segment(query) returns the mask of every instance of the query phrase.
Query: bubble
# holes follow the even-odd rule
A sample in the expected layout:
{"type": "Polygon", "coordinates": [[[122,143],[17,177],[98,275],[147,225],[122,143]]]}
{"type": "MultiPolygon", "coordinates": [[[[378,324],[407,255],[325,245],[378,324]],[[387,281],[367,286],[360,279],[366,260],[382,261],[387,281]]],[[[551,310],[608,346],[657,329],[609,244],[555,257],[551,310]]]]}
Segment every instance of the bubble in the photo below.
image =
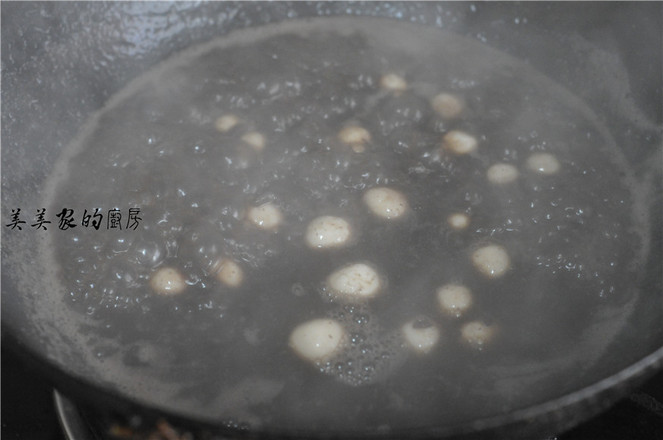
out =
{"type": "Polygon", "coordinates": [[[167,252],[166,247],[163,241],[153,236],[144,236],[134,242],[128,251],[127,260],[142,266],[149,268],[155,267],[165,260],[167,252]]]}
{"type": "Polygon", "coordinates": [[[389,331],[381,326],[366,305],[339,306],[332,314],[332,317],[340,322],[348,332],[349,342],[331,362],[319,363],[319,368],[322,373],[333,377],[340,382],[352,386],[363,386],[375,383],[385,379],[392,372],[401,365],[405,358],[405,352],[401,346],[398,334],[394,331],[389,331]]]}
{"type": "Polygon", "coordinates": [[[122,253],[128,251],[133,241],[133,236],[129,235],[121,235],[114,238],[111,242],[112,251],[115,253],[122,253]]]}
{"type": "Polygon", "coordinates": [[[306,290],[302,284],[300,283],[294,283],[291,288],[291,292],[296,296],[301,297],[306,295],[306,290]]]}

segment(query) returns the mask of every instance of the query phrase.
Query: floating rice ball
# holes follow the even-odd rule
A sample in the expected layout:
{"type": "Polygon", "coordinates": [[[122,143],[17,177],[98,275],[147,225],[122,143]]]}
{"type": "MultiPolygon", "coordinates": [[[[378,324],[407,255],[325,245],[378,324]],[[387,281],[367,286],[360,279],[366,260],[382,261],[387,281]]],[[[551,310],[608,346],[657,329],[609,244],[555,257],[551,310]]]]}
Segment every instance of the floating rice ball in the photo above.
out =
{"type": "Polygon", "coordinates": [[[327,277],[327,285],[331,290],[339,299],[351,302],[356,302],[374,297],[380,292],[382,286],[382,282],[377,272],[369,265],[362,263],[356,263],[340,268],[327,277]]]}
{"type": "Polygon", "coordinates": [[[215,127],[219,132],[224,133],[228,132],[237,125],[240,121],[238,117],[232,114],[228,114],[220,117],[215,121],[215,127]]]}
{"type": "Polygon", "coordinates": [[[362,127],[357,125],[346,125],[338,134],[338,139],[345,144],[350,145],[354,151],[360,153],[365,151],[365,145],[371,141],[371,135],[369,131],[362,127]]]}
{"type": "Polygon", "coordinates": [[[501,163],[497,163],[489,167],[486,174],[488,180],[492,183],[497,185],[501,185],[513,182],[518,178],[519,173],[516,167],[510,164],[501,163]]]}
{"type": "Polygon", "coordinates": [[[316,218],[308,224],[306,235],[306,241],[308,245],[313,248],[329,248],[340,247],[348,243],[351,236],[351,228],[349,223],[343,218],[331,216],[322,216],[316,218]]]}
{"type": "Polygon", "coordinates": [[[440,93],[431,100],[431,106],[435,112],[445,119],[455,119],[462,113],[465,108],[464,100],[454,95],[447,93],[440,93]]]}
{"type": "Polygon", "coordinates": [[[282,222],[283,216],[279,207],[272,203],[269,202],[257,207],[251,207],[247,213],[247,217],[253,224],[262,229],[267,230],[275,230],[280,224],[282,222]]]}
{"type": "Polygon", "coordinates": [[[241,140],[252,148],[258,152],[264,150],[266,144],[266,140],[264,135],[256,131],[252,131],[247,133],[242,136],[241,140]]]}
{"type": "Polygon", "coordinates": [[[401,192],[385,187],[378,187],[367,190],[363,197],[365,203],[373,213],[379,217],[386,219],[395,219],[400,217],[409,211],[409,205],[407,200],[401,192]]]}
{"type": "Polygon", "coordinates": [[[405,79],[398,75],[393,73],[389,73],[382,76],[380,80],[380,86],[383,88],[393,92],[402,92],[408,89],[408,85],[405,79]]]}
{"type": "Polygon", "coordinates": [[[443,147],[447,150],[459,155],[468,154],[476,150],[478,143],[477,139],[473,136],[465,132],[458,130],[451,130],[443,136],[443,147]]]}
{"type": "Polygon", "coordinates": [[[528,158],[526,162],[527,168],[535,172],[545,175],[551,175],[555,174],[559,171],[561,166],[559,162],[556,157],[551,154],[547,153],[535,153],[528,158]]]}
{"type": "Polygon", "coordinates": [[[430,352],[438,342],[440,338],[440,331],[433,321],[426,317],[419,317],[403,325],[401,330],[405,340],[410,347],[416,351],[424,354],[430,352]]]}
{"type": "Polygon", "coordinates": [[[289,344],[296,354],[306,360],[313,362],[323,362],[334,356],[339,350],[343,344],[346,332],[340,323],[332,319],[315,319],[299,325],[292,332],[289,339],[289,344]]]}
{"type": "Polygon", "coordinates": [[[224,284],[230,287],[238,287],[242,282],[244,278],[244,274],[242,268],[234,261],[227,258],[221,258],[216,262],[212,268],[211,273],[215,273],[215,277],[224,284]]]}
{"type": "Polygon", "coordinates": [[[507,272],[510,267],[510,259],[508,254],[504,248],[495,244],[490,244],[474,251],[472,255],[472,261],[479,272],[484,275],[491,278],[497,278],[502,276],[507,272]]]}
{"type": "Polygon", "coordinates": [[[495,337],[495,328],[487,325],[480,321],[472,321],[462,326],[461,331],[461,339],[472,347],[480,350],[495,337]]]}
{"type": "Polygon", "coordinates": [[[177,269],[170,267],[164,267],[159,269],[151,276],[150,285],[154,292],[161,295],[175,295],[183,292],[186,287],[185,279],[177,269]]]}
{"type": "Polygon", "coordinates": [[[471,291],[465,286],[458,284],[448,284],[437,289],[437,298],[439,306],[444,313],[457,317],[461,317],[464,312],[471,307],[473,301],[471,291]]]}
{"type": "Polygon", "coordinates": [[[462,230],[467,228],[470,224],[470,220],[469,216],[463,213],[455,213],[447,216],[447,222],[450,227],[456,230],[462,230]]]}

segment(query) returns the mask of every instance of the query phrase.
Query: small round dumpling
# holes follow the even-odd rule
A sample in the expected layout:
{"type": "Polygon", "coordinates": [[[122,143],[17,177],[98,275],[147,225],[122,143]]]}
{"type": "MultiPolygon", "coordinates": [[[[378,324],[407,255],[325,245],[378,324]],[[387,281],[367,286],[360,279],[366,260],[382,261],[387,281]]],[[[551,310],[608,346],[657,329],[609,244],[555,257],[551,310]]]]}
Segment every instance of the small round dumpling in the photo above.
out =
{"type": "Polygon", "coordinates": [[[496,185],[500,185],[507,184],[513,182],[517,179],[519,174],[518,169],[514,166],[510,164],[502,163],[498,163],[489,167],[486,173],[487,179],[492,183],[496,185]]]}
{"type": "Polygon", "coordinates": [[[247,218],[256,226],[265,230],[274,230],[282,223],[283,216],[278,206],[269,202],[256,207],[251,207],[247,213],[247,218]]]}
{"type": "Polygon", "coordinates": [[[464,312],[472,305],[472,295],[470,290],[465,286],[458,284],[448,284],[437,289],[437,298],[440,309],[445,313],[457,317],[461,317],[464,312]]]}
{"type": "Polygon", "coordinates": [[[266,143],[266,139],[264,135],[256,131],[252,131],[247,133],[242,136],[241,140],[244,142],[256,151],[261,152],[265,147],[266,143]]]}
{"type": "Polygon", "coordinates": [[[384,187],[378,187],[367,190],[363,197],[365,203],[373,213],[379,217],[386,219],[396,219],[401,217],[409,211],[409,205],[405,196],[400,192],[390,188],[384,187]]]}
{"type": "Polygon", "coordinates": [[[403,325],[401,330],[404,338],[408,345],[417,352],[425,354],[431,351],[436,345],[440,338],[440,331],[439,329],[432,320],[426,317],[419,317],[403,325]]]}
{"type": "Polygon", "coordinates": [[[175,295],[183,292],[186,287],[185,279],[177,269],[170,267],[162,267],[155,272],[151,277],[150,281],[150,285],[154,292],[163,295],[175,295]]]}
{"type": "Polygon", "coordinates": [[[340,268],[327,277],[327,284],[329,288],[337,298],[350,302],[356,302],[371,298],[377,295],[380,291],[382,287],[382,282],[378,273],[370,266],[364,263],[356,263],[340,268]]]}
{"type": "Polygon", "coordinates": [[[390,91],[399,93],[408,89],[408,85],[405,79],[398,75],[393,73],[389,73],[382,76],[380,80],[380,86],[385,89],[390,91]]]}
{"type": "Polygon", "coordinates": [[[482,247],[474,251],[472,255],[472,261],[479,272],[484,275],[491,278],[497,278],[502,276],[510,269],[510,259],[508,254],[503,247],[495,244],[491,244],[482,247]]]}
{"type": "Polygon", "coordinates": [[[447,216],[447,222],[450,227],[456,230],[461,230],[465,229],[469,226],[470,222],[469,216],[464,213],[455,213],[447,216]]]}
{"type": "Polygon", "coordinates": [[[464,101],[460,98],[454,95],[447,93],[440,93],[431,100],[431,105],[434,111],[440,115],[443,119],[455,119],[462,113],[465,107],[464,101]]]}
{"type": "Polygon", "coordinates": [[[495,328],[492,326],[488,326],[484,323],[480,321],[472,321],[462,326],[461,331],[461,339],[472,347],[480,350],[495,337],[495,328]]]}
{"type": "Polygon", "coordinates": [[[215,127],[218,131],[222,133],[226,133],[239,124],[240,121],[238,117],[232,114],[226,114],[216,119],[215,123],[215,127]]]}
{"type": "Polygon", "coordinates": [[[371,141],[371,135],[368,130],[358,125],[351,124],[345,126],[338,134],[338,139],[343,143],[351,146],[353,150],[358,153],[364,152],[366,144],[371,141]]]}
{"type": "Polygon", "coordinates": [[[238,287],[243,282],[244,276],[242,268],[233,260],[226,258],[220,258],[214,265],[211,272],[216,274],[215,275],[218,280],[229,287],[238,287]]]}
{"type": "Polygon", "coordinates": [[[555,156],[551,154],[547,153],[536,153],[527,158],[526,164],[527,168],[531,170],[540,174],[547,175],[551,175],[555,174],[560,170],[561,166],[559,162],[555,156]]]}
{"type": "Polygon", "coordinates": [[[443,147],[447,150],[459,155],[468,154],[476,150],[478,146],[478,142],[475,137],[465,132],[458,130],[451,130],[443,136],[443,147]]]}
{"type": "Polygon", "coordinates": [[[344,246],[349,242],[351,235],[351,225],[344,219],[339,217],[329,216],[319,216],[309,223],[306,233],[306,241],[309,247],[314,248],[334,248],[344,246]]]}
{"type": "Polygon", "coordinates": [[[302,358],[311,362],[323,362],[333,357],[339,350],[343,344],[346,332],[340,323],[332,319],[316,319],[301,324],[294,329],[291,334],[289,340],[290,347],[302,358]]]}

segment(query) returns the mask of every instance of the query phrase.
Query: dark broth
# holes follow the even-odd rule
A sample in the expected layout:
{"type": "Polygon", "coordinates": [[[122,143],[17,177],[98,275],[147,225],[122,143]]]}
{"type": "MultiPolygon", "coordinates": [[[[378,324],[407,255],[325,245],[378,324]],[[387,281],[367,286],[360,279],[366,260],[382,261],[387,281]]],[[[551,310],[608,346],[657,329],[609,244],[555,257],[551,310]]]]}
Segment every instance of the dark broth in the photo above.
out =
{"type": "Polygon", "coordinates": [[[391,23],[393,38],[382,21],[341,20],[322,26],[289,24],[230,40],[222,39],[175,58],[129,86],[92,120],[63,163],[52,209],[73,208],[77,212],[99,208],[104,217],[100,230],[82,226],[53,235],[55,255],[70,306],[93,320],[85,329],[94,356],[170,385],[173,391],[165,406],[232,425],[284,429],[390,430],[450,423],[510,411],[571,390],[574,382],[563,377],[582,362],[575,350],[596,308],[628,301],[641,238],[634,227],[637,213],[614,145],[584,106],[557,85],[512,59],[453,35],[391,23]],[[335,317],[345,325],[353,341],[329,365],[315,366],[297,357],[288,346],[289,334],[298,323],[321,317],[335,317]],[[385,279],[386,289],[376,298],[353,307],[327,299],[323,281],[335,269],[355,261],[370,261],[385,279]],[[357,238],[349,247],[333,250],[311,250],[303,239],[308,222],[321,215],[337,215],[350,221],[357,238]],[[404,220],[386,221],[371,215],[361,198],[366,189],[383,185],[403,192],[413,210],[404,220]],[[432,352],[418,355],[406,347],[399,331],[404,322],[418,315],[427,315],[441,329],[441,339],[432,352]],[[512,263],[507,275],[493,280],[480,275],[470,260],[472,250],[489,242],[505,247],[512,263]],[[474,306],[460,318],[447,317],[438,308],[435,289],[451,282],[464,284],[473,292],[474,306]],[[168,297],[153,293],[149,280],[157,267],[176,267],[188,282],[184,294],[168,297]],[[280,207],[285,219],[277,231],[264,231],[246,223],[245,209],[270,201],[280,207]],[[218,256],[232,258],[245,270],[244,282],[237,288],[226,287],[204,269],[218,256]],[[480,351],[461,341],[460,326],[478,319],[497,329],[496,337],[480,351]],[[443,135],[452,129],[470,132],[480,141],[476,153],[458,156],[440,148],[443,135]],[[444,120],[431,109],[430,98],[443,91],[463,97],[467,108],[459,119],[444,120]],[[357,153],[337,139],[337,132],[348,122],[357,122],[373,135],[364,153],[357,153]],[[558,174],[546,177],[526,169],[526,159],[534,152],[553,153],[562,166],[558,174]],[[486,181],[486,168],[501,161],[518,167],[519,178],[499,187],[486,181]],[[380,88],[380,76],[394,72],[406,79],[410,88],[399,95],[380,88]],[[255,129],[266,136],[265,150],[257,153],[240,140],[244,134],[255,129]],[[215,129],[214,120],[231,112],[244,122],[224,134],[215,129]],[[464,231],[451,230],[445,219],[455,211],[468,214],[471,225],[464,231]],[[106,230],[107,211],[115,207],[123,212],[122,230],[106,230]],[[136,231],[125,227],[129,208],[139,208],[141,220],[136,231]]]}

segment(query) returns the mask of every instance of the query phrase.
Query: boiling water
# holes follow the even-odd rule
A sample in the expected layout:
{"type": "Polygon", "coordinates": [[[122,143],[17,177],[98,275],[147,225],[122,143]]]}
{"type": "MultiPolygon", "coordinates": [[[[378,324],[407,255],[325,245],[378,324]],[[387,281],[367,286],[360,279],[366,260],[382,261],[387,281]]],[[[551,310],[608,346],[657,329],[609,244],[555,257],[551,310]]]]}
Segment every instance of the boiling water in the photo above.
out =
{"type": "Polygon", "coordinates": [[[378,20],[335,19],[283,25],[235,34],[177,56],[131,84],[94,117],[59,165],[51,209],[104,214],[100,230],[82,225],[53,235],[52,249],[69,306],[93,322],[81,329],[105,376],[125,393],[168,409],[234,426],[270,429],[394,430],[447,424],[517,409],[571,390],[584,367],[601,357],[619,325],[593,327],[595,318],[629,303],[643,239],[637,232],[640,213],[632,201],[627,173],[610,138],[583,104],[551,81],[516,60],[451,34],[378,20]],[[334,356],[314,364],[298,357],[289,345],[289,335],[298,324],[315,318],[333,318],[343,325],[348,336],[334,356]],[[366,262],[378,271],[383,287],[377,297],[350,304],[331,295],[326,280],[332,271],[354,262],[366,262]],[[353,240],[339,249],[311,249],[304,238],[308,222],[321,215],[341,216],[351,224],[353,240]],[[404,217],[389,221],[372,214],[362,197],[372,187],[390,187],[404,195],[411,209],[404,217]],[[400,330],[404,323],[423,315],[440,330],[440,339],[426,354],[409,347],[400,330]],[[444,314],[436,300],[436,288],[451,283],[466,285],[472,293],[473,305],[459,317],[444,314]],[[505,275],[485,277],[472,262],[472,252],[490,243],[503,247],[511,260],[505,275]],[[159,295],[149,282],[161,267],[176,268],[187,284],[180,295],[159,295]],[[264,230],[247,220],[248,209],[270,202],[280,209],[283,220],[276,229],[264,230]],[[237,262],[245,277],[238,287],[225,286],[209,270],[220,256],[237,262]],[[461,155],[442,147],[444,135],[453,129],[469,133],[479,141],[475,151],[461,155]],[[446,119],[433,110],[430,99],[443,91],[461,99],[465,107],[460,116],[446,119]],[[338,134],[349,122],[366,128],[372,138],[358,149],[339,140],[338,134]],[[462,339],[462,327],[481,320],[495,335],[479,347],[462,339]],[[539,152],[554,155],[560,171],[546,176],[527,167],[527,159],[539,152]],[[513,165],[519,173],[514,182],[494,185],[487,177],[487,169],[498,162],[513,165]],[[391,72],[406,80],[406,90],[388,90],[380,79],[391,72]],[[123,212],[122,229],[107,229],[108,210],[116,208],[123,212]],[[232,113],[240,123],[222,132],[214,126],[218,118],[232,113]],[[456,212],[469,217],[467,229],[455,230],[446,220],[456,212]],[[241,137],[252,131],[264,135],[264,148],[254,148],[241,137]],[[139,227],[127,230],[129,208],[139,208],[139,227]]]}

